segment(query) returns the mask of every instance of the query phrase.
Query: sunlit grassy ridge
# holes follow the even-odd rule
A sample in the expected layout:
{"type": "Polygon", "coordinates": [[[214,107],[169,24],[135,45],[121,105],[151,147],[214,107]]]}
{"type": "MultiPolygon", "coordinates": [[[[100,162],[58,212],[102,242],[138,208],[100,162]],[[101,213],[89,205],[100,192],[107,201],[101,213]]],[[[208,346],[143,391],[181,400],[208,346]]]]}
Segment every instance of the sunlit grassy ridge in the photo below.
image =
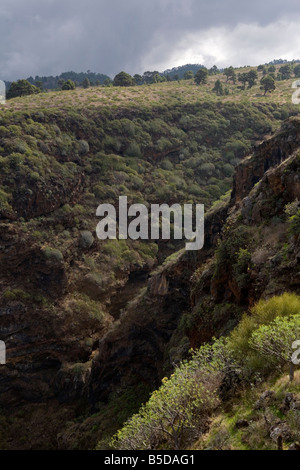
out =
{"type": "MultiPolygon", "coordinates": [[[[242,90],[241,85],[238,81],[234,85],[229,79],[227,83],[225,75],[221,74],[208,77],[207,84],[198,86],[191,80],[185,80],[128,87],[92,87],[88,89],[78,88],[74,90],[50,92],[13,99],[7,102],[6,109],[13,110],[21,110],[41,108],[70,108],[74,109],[85,107],[89,108],[108,107],[147,107],[175,104],[181,105],[201,101],[210,101],[235,102],[247,100],[254,102],[274,102],[279,104],[290,103],[292,92],[291,86],[295,78],[288,80],[276,81],[276,90],[264,96],[259,84],[263,72],[258,72],[257,84],[249,89],[242,90]],[[219,97],[212,91],[216,79],[220,79],[222,83],[228,87],[229,95],[219,97]]],[[[255,68],[248,67],[246,68],[236,69],[236,73],[243,73],[255,68]]]]}

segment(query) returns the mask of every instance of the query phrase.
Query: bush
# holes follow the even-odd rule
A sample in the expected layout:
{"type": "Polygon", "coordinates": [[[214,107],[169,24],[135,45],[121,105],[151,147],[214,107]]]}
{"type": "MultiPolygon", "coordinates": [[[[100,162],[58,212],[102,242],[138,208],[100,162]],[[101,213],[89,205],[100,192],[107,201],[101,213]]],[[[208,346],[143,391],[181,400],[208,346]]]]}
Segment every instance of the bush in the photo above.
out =
{"type": "Polygon", "coordinates": [[[140,158],[142,157],[142,153],[139,144],[135,143],[137,142],[132,142],[128,147],[125,153],[126,156],[140,158]]]}
{"type": "Polygon", "coordinates": [[[132,417],[114,437],[112,443],[115,448],[127,450],[144,450],[165,447],[178,450],[188,443],[192,431],[193,434],[205,424],[209,415],[218,404],[217,389],[220,383],[219,376],[200,369],[196,361],[183,362],[175,371],[169,379],[165,377],[162,381],[162,386],[152,394],[146,405],[141,408],[140,412],[132,417]]]}
{"type": "Polygon", "coordinates": [[[76,87],[75,83],[71,80],[67,80],[62,86],[62,90],[74,90],[76,87]]]}
{"type": "Polygon", "coordinates": [[[294,366],[292,359],[294,350],[293,347],[294,342],[298,341],[300,337],[300,314],[285,318],[278,317],[268,325],[261,325],[252,335],[249,342],[250,347],[256,351],[261,355],[263,360],[274,362],[274,365],[290,364],[290,380],[293,380],[294,376],[294,366]]]}
{"type": "Polygon", "coordinates": [[[86,249],[90,248],[94,242],[94,238],[91,232],[86,230],[80,233],[79,243],[81,248],[86,249]]]}
{"type": "Polygon", "coordinates": [[[80,140],[79,143],[79,155],[84,155],[88,153],[89,151],[89,146],[88,142],[87,142],[84,140],[80,140]]]}
{"type": "Polygon", "coordinates": [[[291,224],[290,229],[290,233],[298,237],[300,233],[300,209],[298,209],[297,213],[291,217],[290,218],[291,224]]]}
{"type": "Polygon", "coordinates": [[[31,84],[26,80],[19,80],[16,82],[12,82],[12,83],[7,93],[7,99],[29,95],[34,94],[40,93],[41,90],[37,87],[31,84]]]}
{"type": "Polygon", "coordinates": [[[250,345],[249,342],[254,332],[262,325],[268,325],[277,318],[287,318],[300,313],[300,297],[295,294],[289,293],[285,293],[280,296],[275,296],[267,300],[260,300],[251,310],[250,315],[244,315],[244,316],[239,324],[231,334],[229,340],[229,347],[234,353],[236,357],[243,359],[248,356],[250,364],[252,362],[252,358],[255,362],[255,357],[253,357],[253,349],[250,345]]]}
{"type": "Polygon", "coordinates": [[[98,302],[90,299],[87,295],[81,295],[79,299],[74,299],[70,302],[69,307],[72,313],[73,314],[77,315],[81,318],[90,318],[99,321],[103,321],[105,318],[105,314],[102,309],[98,302]]]}
{"type": "Polygon", "coordinates": [[[44,256],[47,260],[49,260],[57,262],[62,262],[63,260],[63,255],[60,250],[50,247],[44,247],[42,250],[42,252],[44,256]]]}

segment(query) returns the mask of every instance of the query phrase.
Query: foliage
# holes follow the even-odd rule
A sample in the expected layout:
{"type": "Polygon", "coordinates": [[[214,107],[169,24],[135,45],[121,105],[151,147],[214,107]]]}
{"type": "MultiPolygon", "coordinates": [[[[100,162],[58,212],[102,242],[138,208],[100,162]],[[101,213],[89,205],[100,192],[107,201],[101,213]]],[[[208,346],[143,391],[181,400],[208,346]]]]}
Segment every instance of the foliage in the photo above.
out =
{"type": "MultiPolygon", "coordinates": [[[[255,330],[256,330],[263,325],[268,325],[277,318],[280,319],[288,318],[295,315],[298,315],[300,311],[300,297],[295,294],[289,293],[285,293],[280,296],[275,296],[267,300],[260,300],[251,310],[251,315],[247,315],[245,314],[240,323],[231,334],[229,340],[229,346],[237,358],[244,359],[248,357],[251,368],[255,363],[255,358],[253,358],[252,351],[249,342],[255,330]]],[[[265,357],[264,359],[265,363],[267,362],[265,357]]]]}
{"type": "Polygon", "coordinates": [[[224,72],[223,72],[226,77],[226,81],[232,80],[233,83],[235,83],[236,79],[236,73],[235,69],[231,66],[229,67],[224,69],[224,72]]]}
{"type": "Polygon", "coordinates": [[[290,233],[298,237],[300,234],[300,210],[299,208],[295,215],[294,213],[290,218],[291,225],[290,228],[290,233]]]}
{"type": "Polygon", "coordinates": [[[56,262],[60,262],[63,261],[63,256],[60,250],[47,246],[42,249],[42,252],[46,259],[51,260],[56,262]]]}
{"type": "Polygon", "coordinates": [[[152,394],[148,402],[141,407],[140,411],[127,421],[123,427],[113,438],[113,446],[118,449],[135,450],[141,450],[165,448],[178,450],[187,446],[191,438],[195,440],[202,430],[205,422],[219,402],[220,385],[230,381],[231,385],[254,379],[258,363],[253,362],[253,353],[258,355],[266,370],[266,364],[272,366],[284,363],[290,363],[293,350],[291,344],[300,337],[300,298],[294,294],[285,293],[281,296],[274,297],[268,300],[262,300],[251,309],[252,316],[245,316],[241,322],[233,331],[229,337],[215,340],[210,344],[205,344],[195,351],[191,360],[182,362],[180,366],[176,368],[170,379],[164,378],[161,387],[152,394]],[[252,362],[248,362],[250,357],[252,362]]]}
{"type": "Polygon", "coordinates": [[[251,265],[251,254],[247,248],[240,248],[237,254],[237,257],[236,262],[233,266],[233,270],[235,279],[240,289],[241,288],[247,287],[249,280],[249,272],[251,265]]]}
{"type": "Polygon", "coordinates": [[[190,434],[205,424],[207,419],[211,412],[218,405],[218,400],[216,392],[219,382],[219,375],[200,370],[197,366],[197,361],[183,362],[180,367],[176,368],[170,379],[166,378],[162,379],[162,386],[152,394],[148,402],[143,406],[138,414],[134,415],[114,437],[113,444],[117,449],[140,450],[158,448],[164,442],[165,446],[168,441],[168,447],[178,450],[188,441],[190,434]]]}
{"type": "Polygon", "coordinates": [[[85,89],[89,88],[91,84],[90,85],[90,81],[87,77],[83,80],[82,85],[82,87],[85,89]]]}
{"type": "Polygon", "coordinates": [[[299,64],[294,67],[294,71],[295,77],[299,78],[300,76],[300,64],[299,64]]]}
{"type": "Polygon", "coordinates": [[[36,94],[40,93],[40,89],[37,87],[31,84],[26,80],[18,80],[17,82],[13,82],[10,87],[7,93],[7,98],[9,99],[17,97],[29,95],[36,94]]]}
{"type": "Polygon", "coordinates": [[[71,80],[70,79],[65,82],[64,82],[62,86],[62,90],[74,90],[76,87],[75,83],[71,80]]]}
{"type": "Polygon", "coordinates": [[[184,74],[184,79],[186,80],[193,79],[194,75],[193,71],[191,70],[187,71],[184,74]]]}
{"type": "Polygon", "coordinates": [[[115,77],[113,81],[113,85],[116,86],[120,86],[125,87],[132,86],[135,84],[134,80],[131,75],[123,71],[118,74],[115,77]]]}
{"type": "Polygon", "coordinates": [[[263,77],[260,82],[261,84],[261,88],[264,92],[264,94],[265,96],[267,92],[271,92],[275,90],[276,88],[275,82],[274,78],[269,75],[268,75],[264,77],[263,77]]]}
{"type": "Polygon", "coordinates": [[[260,353],[259,354],[267,360],[271,360],[274,358],[276,364],[283,364],[287,363],[291,365],[291,381],[294,377],[292,358],[294,352],[293,343],[299,340],[300,336],[300,314],[284,318],[278,317],[269,324],[260,326],[252,335],[249,342],[249,346],[260,353]]]}
{"type": "Polygon", "coordinates": [[[92,245],[94,241],[94,238],[91,232],[87,230],[80,232],[80,238],[79,242],[81,247],[84,249],[89,249],[92,245]]]}
{"type": "Polygon", "coordinates": [[[290,64],[287,64],[279,68],[279,72],[281,75],[283,80],[290,79],[293,72],[292,68],[290,64]]]}
{"type": "Polygon", "coordinates": [[[222,82],[218,79],[215,83],[213,90],[217,95],[222,96],[224,94],[224,90],[223,87],[222,82]]]}
{"type": "Polygon", "coordinates": [[[206,68],[202,68],[198,70],[195,75],[194,78],[195,83],[198,85],[207,83],[208,71],[206,68]]]}

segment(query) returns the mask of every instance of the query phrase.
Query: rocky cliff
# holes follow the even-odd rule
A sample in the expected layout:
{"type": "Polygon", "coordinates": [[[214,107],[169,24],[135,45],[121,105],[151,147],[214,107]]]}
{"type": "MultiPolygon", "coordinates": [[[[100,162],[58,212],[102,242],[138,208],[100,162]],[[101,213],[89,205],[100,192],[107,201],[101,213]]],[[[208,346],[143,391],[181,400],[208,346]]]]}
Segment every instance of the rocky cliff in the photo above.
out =
{"type": "Polygon", "coordinates": [[[300,196],[300,120],[293,118],[286,122],[278,133],[260,146],[237,167],[230,203],[225,204],[208,214],[205,221],[205,246],[198,253],[182,252],[150,277],[146,290],[123,315],[118,325],[101,341],[99,353],[93,362],[90,383],[90,399],[93,406],[99,401],[107,399],[112,390],[124,390],[127,386],[143,382],[149,388],[155,388],[170,365],[186,355],[189,347],[197,347],[214,337],[229,332],[237,323],[244,312],[260,298],[290,290],[298,292],[300,288],[299,267],[300,251],[299,242],[289,234],[289,222],[286,207],[292,203],[297,208],[297,200],[300,196]]]}

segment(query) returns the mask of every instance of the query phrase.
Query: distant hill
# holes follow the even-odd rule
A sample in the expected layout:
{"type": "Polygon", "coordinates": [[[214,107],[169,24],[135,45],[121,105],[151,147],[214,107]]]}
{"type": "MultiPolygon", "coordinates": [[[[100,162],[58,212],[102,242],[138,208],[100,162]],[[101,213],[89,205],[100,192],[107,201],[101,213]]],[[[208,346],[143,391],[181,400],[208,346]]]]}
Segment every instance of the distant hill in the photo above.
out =
{"type": "MultiPolygon", "coordinates": [[[[81,85],[85,78],[88,78],[92,86],[93,85],[103,85],[106,80],[111,78],[108,75],[99,73],[95,73],[90,71],[77,73],[73,71],[69,71],[60,74],[59,76],[37,76],[34,78],[31,76],[26,79],[32,84],[36,84],[37,82],[41,82],[43,86],[43,89],[53,90],[60,87],[59,83],[61,79],[62,80],[66,81],[70,79],[78,86],[81,85]]],[[[8,90],[12,82],[8,81],[4,81],[8,90]]]]}
{"type": "Polygon", "coordinates": [[[177,74],[179,79],[180,79],[184,78],[184,74],[188,71],[192,71],[195,74],[200,68],[204,68],[204,65],[198,64],[186,64],[186,65],[175,67],[166,70],[161,73],[162,76],[169,76],[172,80],[177,74]]]}
{"type": "MultiPolygon", "coordinates": [[[[105,74],[92,72],[88,70],[87,72],[79,72],[70,71],[61,73],[59,76],[35,76],[35,79],[31,76],[26,79],[31,83],[35,85],[40,81],[44,90],[54,90],[60,88],[60,80],[72,80],[78,86],[82,85],[84,79],[88,78],[92,86],[93,85],[103,85],[106,80],[112,78],[105,74]]],[[[167,69],[162,72],[155,71],[151,72],[144,72],[141,83],[136,84],[148,83],[152,83],[152,79],[153,75],[157,74],[163,77],[167,77],[172,80],[183,79],[186,72],[191,71],[195,74],[200,68],[204,68],[205,66],[201,64],[185,64],[185,65],[174,67],[170,69],[167,69]]],[[[266,65],[279,65],[292,62],[285,59],[274,59],[274,60],[265,64],[266,65]]],[[[9,89],[12,82],[10,81],[5,81],[7,90],[9,89]]],[[[294,63],[300,63],[300,60],[293,60],[294,63]]],[[[220,72],[223,72],[223,69],[219,69],[220,72]]]]}
{"type": "Polygon", "coordinates": [[[85,78],[88,78],[92,85],[100,84],[100,85],[104,84],[105,80],[110,78],[108,75],[99,73],[89,72],[91,71],[78,73],[71,71],[65,72],[60,75],[55,77],[51,76],[47,76],[43,77],[36,76],[35,79],[33,77],[29,77],[27,80],[33,84],[40,80],[43,84],[43,88],[50,89],[54,89],[59,87],[59,80],[63,79],[66,81],[70,79],[77,85],[81,85],[85,78]]]}
{"type": "Polygon", "coordinates": [[[289,61],[285,59],[274,59],[274,60],[267,63],[264,65],[279,65],[289,63],[291,62],[298,63],[300,62],[300,60],[297,60],[289,61]]]}

